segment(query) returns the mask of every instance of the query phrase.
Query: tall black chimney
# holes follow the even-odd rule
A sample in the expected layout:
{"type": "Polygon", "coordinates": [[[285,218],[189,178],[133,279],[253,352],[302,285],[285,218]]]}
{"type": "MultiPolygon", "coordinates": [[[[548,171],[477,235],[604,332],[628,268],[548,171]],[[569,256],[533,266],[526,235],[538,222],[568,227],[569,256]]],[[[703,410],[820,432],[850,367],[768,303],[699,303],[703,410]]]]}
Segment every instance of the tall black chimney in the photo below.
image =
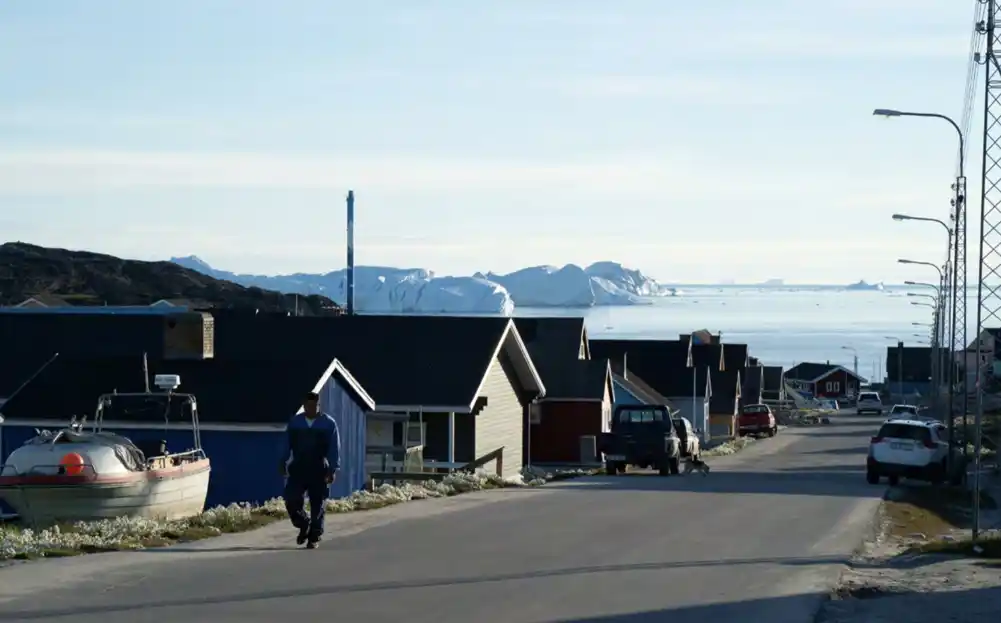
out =
{"type": "Polygon", "coordinates": [[[355,274],[354,255],[354,195],[353,190],[349,190],[346,201],[347,205],[347,273],[346,277],[347,281],[346,303],[347,315],[354,315],[355,310],[354,299],[355,274]]]}

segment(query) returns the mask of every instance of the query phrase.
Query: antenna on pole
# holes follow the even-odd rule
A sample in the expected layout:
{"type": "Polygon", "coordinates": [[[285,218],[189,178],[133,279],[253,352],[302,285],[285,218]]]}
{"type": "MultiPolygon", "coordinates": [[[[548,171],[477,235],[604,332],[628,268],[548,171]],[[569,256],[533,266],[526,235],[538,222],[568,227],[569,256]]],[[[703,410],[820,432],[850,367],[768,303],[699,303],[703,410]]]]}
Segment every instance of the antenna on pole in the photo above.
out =
{"type": "Polygon", "coordinates": [[[143,354],[142,363],[144,383],[144,390],[146,394],[150,393],[149,378],[148,363],[147,354],[144,350],[143,354]]]}

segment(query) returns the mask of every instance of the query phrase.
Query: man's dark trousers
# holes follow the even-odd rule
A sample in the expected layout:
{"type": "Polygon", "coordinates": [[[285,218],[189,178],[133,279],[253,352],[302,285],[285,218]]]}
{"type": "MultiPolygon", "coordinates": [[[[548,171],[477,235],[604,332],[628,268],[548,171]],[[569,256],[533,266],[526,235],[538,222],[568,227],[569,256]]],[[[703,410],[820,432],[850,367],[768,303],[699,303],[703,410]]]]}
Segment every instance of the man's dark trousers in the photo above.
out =
{"type": "Polygon", "coordinates": [[[319,539],[324,531],[325,503],[329,495],[329,486],[326,471],[301,471],[293,469],[289,473],[283,495],[287,511],[293,525],[300,530],[308,527],[308,539],[314,541],[319,539]],[[304,499],[308,495],[310,507],[309,516],[304,512],[304,499]]]}

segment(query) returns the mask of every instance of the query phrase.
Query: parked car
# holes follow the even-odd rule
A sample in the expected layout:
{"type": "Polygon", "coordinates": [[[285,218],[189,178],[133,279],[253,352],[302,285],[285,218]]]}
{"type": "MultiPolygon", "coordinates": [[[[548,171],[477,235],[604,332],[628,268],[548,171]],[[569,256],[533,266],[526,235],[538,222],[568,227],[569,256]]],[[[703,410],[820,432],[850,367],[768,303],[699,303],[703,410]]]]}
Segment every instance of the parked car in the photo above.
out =
{"type": "Polygon", "coordinates": [[[872,412],[878,415],[882,415],[884,409],[882,401],[878,393],[874,392],[861,392],[856,403],[856,410],[858,415],[862,415],[863,413],[872,412]]]}
{"type": "Polygon", "coordinates": [[[604,455],[606,474],[611,475],[625,472],[629,464],[644,468],[652,467],[658,469],[660,476],[680,473],[681,442],[667,407],[662,405],[621,405],[616,407],[611,423],[611,431],[599,434],[597,450],[604,455]]]}
{"type": "Polygon", "coordinates": [[[775,435],[778,431],[776,419],[769,406],[764,404],[752,404],[743,406],[738,417],[738,432],[739,436],[754,435],[761,436],[766,435],[770,437],[775,435]]]}
{"type": "Polygon", "coordinates": [[[919,408],[913,405],[897,404],[891,408],[889,415],[892,419],[894,417],[919,416],[919,408]]]}
{"type": "Polygon", "coordinates": [[[948,480],[952,484],[961,485],[965,475],[966,467],[963,455],[948,439],[945,425],[933,419],[890,418],[884,422],[876,436],[871,438],[866,464],[867,480],[870,484],[879,484],[881,477],[886,477],[891,486],[898,484],[900,478],[926,481],[937,484],[948,480]],[[948,473],[946,458],[951,451],[953,458],[953,470],[948,473]]]}
{"type": "Polygon", "coordinates": [[[687,418],[681,417],[672,418],[673,425],[678,435],[680,443],[680,456],[683,458],[696,458],[701,455],[700,438],[701,431],[694,429],[691,423],[687,418]]]}

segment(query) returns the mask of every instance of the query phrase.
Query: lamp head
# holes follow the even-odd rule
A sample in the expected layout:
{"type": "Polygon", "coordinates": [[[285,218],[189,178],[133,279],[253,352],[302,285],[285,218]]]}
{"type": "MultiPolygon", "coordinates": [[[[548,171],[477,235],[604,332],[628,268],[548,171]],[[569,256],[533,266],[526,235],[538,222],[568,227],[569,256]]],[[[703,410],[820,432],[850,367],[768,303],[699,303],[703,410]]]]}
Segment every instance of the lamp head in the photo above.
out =
{"type": "Polygon", "coordinates": [[[901,112],[896,110],[890,109],[876,109],[872,112],[874,116],[892,117],[900,116],[901,112]]]}
{"type": "Polygon", "coordinates": [[[900,214],[892,214],[892,219],[896,221],[901,221],[908,220],[911,218],[906,215],[900,214]]]}

